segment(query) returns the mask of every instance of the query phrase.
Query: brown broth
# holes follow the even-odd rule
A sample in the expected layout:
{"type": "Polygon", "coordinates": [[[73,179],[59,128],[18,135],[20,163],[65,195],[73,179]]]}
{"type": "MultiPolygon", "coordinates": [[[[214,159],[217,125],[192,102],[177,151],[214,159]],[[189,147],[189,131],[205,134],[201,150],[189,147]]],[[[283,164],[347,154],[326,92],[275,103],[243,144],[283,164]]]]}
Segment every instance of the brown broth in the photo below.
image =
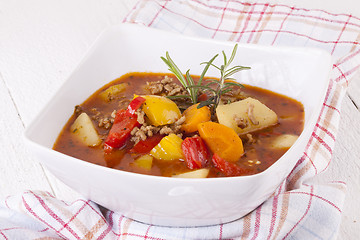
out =
{"type": "MultiPolygon", "coordinates": [[[[251,134],[258,140],[255,144],[249,144],[245,141],[243,141],[245,153],[236,164],[248,170],[250,174],[255,174],[263,171],[269,167],[284,154],[287,150],[277,150],[271,149],[267,146],[271,139],[282,134],[291,134],[300,135],[303,129],[304,121],[304,112],[303,105],[299,102],[290,98],[261,88],[245,85],[243,92],[247,95],[257,99],[266,105],[278,115],[279,120],[279,124],[251,134]]],[[[75,119],[75,113],[68,121],[64,127],[54,145],[53,149],[63,153],[88,162],[116,169],[132,172],[160,176],[170,176],[189,171],[183,160],[165,161],[154,159],[153,166],[150,171],[142,169],[131,164],[140,154],[130,154],[128,150],[132,147],[131,144],[120,150],[116,150],[109,154],[104,154],[102,145],[95,147],[90,147],[86,146],[79,141],[71,134],[70,127],[75,119]]],[[[150,94],[145,87],[147,82],[157,81],[163,79],[166,74],[156,73],[129,73],[105,85],[88,98],[81,106],[82,110],[90,116],[94,116],[93,108],[100,109],[105,115],[109,115],[115,110],[124,109],[135,94],[141,95],[150,94]],[[99,98],[99,93],[111,86],[126,81],[129,85],[126,91],[122,93],[119,97],[109,102],[104,101],[99,98]]],[[[223,177],[222,173],[212,166],[208,177],[223,177]]],[[[99,134],[105,137],[109,131],[101,128],[94,124],[99,134]]]]}

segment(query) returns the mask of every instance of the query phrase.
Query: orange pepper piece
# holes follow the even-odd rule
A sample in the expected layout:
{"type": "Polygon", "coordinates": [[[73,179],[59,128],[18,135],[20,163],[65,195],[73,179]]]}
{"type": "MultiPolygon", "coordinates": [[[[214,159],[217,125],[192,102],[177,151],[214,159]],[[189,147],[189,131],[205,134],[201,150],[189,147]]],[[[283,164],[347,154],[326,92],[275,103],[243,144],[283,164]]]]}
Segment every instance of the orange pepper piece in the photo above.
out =
{"type": "Polygon", "coordinates": [[[197,127],[199,123],[206,122],[210,121],[211,115],[210,109],[206,106],[205,106],[201,108],[197,109],[198,104],[194,104],[188,108],[182,113],[185,117],[185,122],[182,124],[181,129],[186,132],[189,133],[195,132],[199,129],[197,127]]]}
{"type": "Polygon", "coordinates": [[[224,125],[218,123],[212,122],[206,122],[198,124],[198,130],[201,137],[206,143],[207,145],[213,153],[219,155],[223,159],[227,161],[233,162],[239,160],[242,155],[243,155],[244,151],[242,141],[233,129],[224,125]]]}

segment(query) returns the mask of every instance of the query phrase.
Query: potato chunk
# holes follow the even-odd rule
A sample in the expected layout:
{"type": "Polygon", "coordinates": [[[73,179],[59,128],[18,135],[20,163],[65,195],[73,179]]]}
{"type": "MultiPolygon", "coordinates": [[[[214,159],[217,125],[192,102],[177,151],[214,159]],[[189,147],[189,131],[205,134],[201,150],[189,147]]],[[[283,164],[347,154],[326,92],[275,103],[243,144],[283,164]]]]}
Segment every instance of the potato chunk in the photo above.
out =
{"type": "Polygon", "coordinates": [[[196,170],[180,174],[172,176],[172,177],[179,178],[205,178],[207,177],[209,173],[209,169],[204,168],[202,169],[196,170]]]}
{"type": "Polygon", "coordinates": [[[271,146],[272,148],[283,149],[287,149],[291,147],[295,142],[298,138],[298,136],[297,135],[289,134],[284,134],[275,138],[273,142],[272,140],[271,146]]]}
{"type": "Polygon", "coordinates": [[[216,108],[216,112],[219,123],[234,129],[237,134],[241,135],[268,127],[274,125],[278,122],[278,118],[275,112],[270,109],[265,105],[259,101],[250,97],[243,100],[235,102],[225,105],[220,105],[216,108]]]}
{"type": "Polygon", "coordinates": [[[101,142],[101,140],[89,116],[85,113],[81,113],[74,122],[71,126],[70,131],[74,134],[82,141],[85,145],[94,147],[95,146],[99,145],[101,142]]]}

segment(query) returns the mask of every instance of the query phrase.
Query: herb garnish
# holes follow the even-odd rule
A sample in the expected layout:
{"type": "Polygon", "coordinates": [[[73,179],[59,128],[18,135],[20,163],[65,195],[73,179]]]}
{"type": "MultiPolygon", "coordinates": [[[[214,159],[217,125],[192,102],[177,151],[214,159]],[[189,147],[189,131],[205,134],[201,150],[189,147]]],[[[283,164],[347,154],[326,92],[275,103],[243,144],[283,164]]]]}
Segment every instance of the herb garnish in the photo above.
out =
{"type": "Polygon", "coordinates": [[[170,57],[169,53],[166,51],[166,57],[160,57],[166,63],[170,70],[177,78],[190,95],[182,95],[172,96],[172,98],[190,98],[193,104],[198,103],[198,96],[199,90],[207,91],[211,93],[211,96],[206,100],[199,103],[198,108],[205,106],[213,106],[213,110],[217,107],[220,101],[221,96],[226,93],[232,90],[233,86],[243,87],[243,85],[232,80],[236,80],[230,76],[242,70],[250,69],[250,67],[236,66],[230,67],[235,57],[238,45],[237,43],[233,49],[229,60],[223,50],[222,52],[224,64],[220,66],[213,65],[213,61],[218,57],[219,54],[216,55],[207,62],[200,63],[205,65],[204,69],[196,85],[190,74],[190,70],[187,70],[185,76],[170,57]],[[220,71],[220,79],[207,79],[203,81],[207,83],[202,86],[203,79],[206,73],[210,66],[214,67],[220,71]]]}

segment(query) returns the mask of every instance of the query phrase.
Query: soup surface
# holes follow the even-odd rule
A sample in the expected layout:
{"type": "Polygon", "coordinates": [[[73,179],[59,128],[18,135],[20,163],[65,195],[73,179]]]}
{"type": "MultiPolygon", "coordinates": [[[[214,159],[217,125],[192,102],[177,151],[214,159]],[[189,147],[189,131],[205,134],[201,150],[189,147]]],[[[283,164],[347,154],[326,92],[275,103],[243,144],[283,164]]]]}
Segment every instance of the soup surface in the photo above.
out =
{"type": "MultiPolygon", "coordinates": [[[[144,174],[170,177],[174,176],[187,177],[225,177],[256,174],[268,168],[286,152],[303,130],[304,120],[304,109],[301,103],[288,97],[270,91],[247,85],[243,88],[234,86],[231,91],[224,95],[218,108],[212,109],[206,106],[202,108],[205,112],[197,112],[197,107],[192,116],[187,109],[192,106],[191,102],[180,96],[184,91],[176,78],[172,74],[152,73],[129,73],[107,84],[93,94],[81,104],[75,107],[75,111],[64,127],[54,145],[55,150],[88,162],[116,169],[144,174]],[[120,147],[114,147],[110,132],[115,132],[115,125],[119,126],[120,111],[128,117],[125,112],[129,110],[129,102],[136,111],[134,115],[137,121],[131,126],[131,131],[124,139],[120,147]],[[159,123],[156,117],[163,117],[168,102],[164,98],[177,105],[179,112],[172,117],[170,115],[177,111],[172,105],[164,118],[171,122],[159,123]],[[231,142],[226,145],[219,136],[212,137],[207,132],[210,128],[208,122],[214,122],[214,129],[220,129],[216,134],[225,136],[225,141],[231,142]],[[256,100],[266,107],[264,120],[255,114],[258,108],[256,100]],[[76,122],[80,115],[89,117],[91,126],[83,120],[76,122]],[[271,122],[265,123],[268,113],[277,118],[271,122]],[[186,121],[194,119],[194,115],[200,118],[198,125],[186,121]],[[143,96],[137,103],[132,100],[138,96],[143,96]],[[193,172],[196,174],[187,176],[180,174],[193,172]],[[245,103],[249,99],[254,99],[254,103],[245,103]],[[236,112],[244,105],[246,109],[236,112]],[[79,131],[94,128],[84,133],[79,131]],[[234,134],[235,144],[231,143],[234,134]],[[167,95],[179,97],[166,98],[167,95]],[[155,95],[162,97],[156,98],[151,97],[155,95]],[[253,126],[253,130],[245,130],[253,126]],[[206,120],[200,120],[203,115],[206,120]],[[164,137],[170,137],[166,142],[164,137]],[[96,139],[89,143],[89,139],[96,139]]],[[[206,100],[208,96],[205,92],[199,92],[199,98],[206,100]]],[[[121,130],[128,130],[129,124],[121,130]]]]}

